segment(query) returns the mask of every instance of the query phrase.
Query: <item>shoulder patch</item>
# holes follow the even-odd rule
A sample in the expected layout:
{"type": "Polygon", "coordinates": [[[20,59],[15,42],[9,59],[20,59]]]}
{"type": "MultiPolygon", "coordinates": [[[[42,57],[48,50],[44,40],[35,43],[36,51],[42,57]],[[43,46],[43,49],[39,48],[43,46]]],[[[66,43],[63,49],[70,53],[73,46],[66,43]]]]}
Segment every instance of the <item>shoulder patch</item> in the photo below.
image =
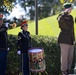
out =
{"type": "Polygon", "coordinates": [[[18,36],[18,40],[22,39],[21,38],[21,36],[18,36]]]}

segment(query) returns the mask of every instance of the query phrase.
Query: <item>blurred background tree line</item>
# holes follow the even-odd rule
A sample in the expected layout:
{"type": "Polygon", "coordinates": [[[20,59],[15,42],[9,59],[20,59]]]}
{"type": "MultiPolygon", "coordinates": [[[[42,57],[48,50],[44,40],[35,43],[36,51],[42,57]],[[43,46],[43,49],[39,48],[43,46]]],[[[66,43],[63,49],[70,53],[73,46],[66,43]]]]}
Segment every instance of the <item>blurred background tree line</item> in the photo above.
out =
{"type": "MultiPolygon", "coordinates": [[[[34,20],[35,18],[35,0],[0,0],[0,12],[4,14],[5,16],[4,20],[8,22],[9,21],[10,23],[10,20],[7,21],[7,18],[5,18],[11,14],[8,12],[12,12],[12,10],[16,4],[18,4],[22,7],[20,8],[24,8],[25,13],[26,11],[26,16],[27,14],[30,18],[30,20],[34,20]],[[27,10],[29,11],[28,13],[26,9],[29,8],[29,7],[31,8],[27,10]]],[[[62,4],[66,2],[66,1],[71,2],[75,5],[76,5],[76,0],[37,0],[38,6],[38,19],[46,18],[47,17],[57,14],[62,11],[63,7],[62,8],[62,4]]],[[[18,22],[18,20],[20,20],[15,17],[13,17],[13,21],[11,21],[11,23],[14,22],[18,22]]],[[[27,19],[28,18],[23,18],[24,14],[22,17],[22,21],[23,19],[27,19]]]]}

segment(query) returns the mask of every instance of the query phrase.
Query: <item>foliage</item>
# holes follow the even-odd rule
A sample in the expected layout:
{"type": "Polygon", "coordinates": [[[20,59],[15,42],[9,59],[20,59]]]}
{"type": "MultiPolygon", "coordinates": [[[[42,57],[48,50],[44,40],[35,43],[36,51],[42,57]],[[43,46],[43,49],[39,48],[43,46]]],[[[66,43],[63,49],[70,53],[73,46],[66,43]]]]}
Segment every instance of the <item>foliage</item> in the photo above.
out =
{"type": "Polygon", "coordinates": [[[0,10],[3,9],[3,11],[0,11],[1,12],[5,12],[5,10],[10,11],[11,11],[13,7],[12,3],[16,0],[0,0],[0,10]]]}
{"type": "MultiPolygon", "coordinates": [[[[74,0],[37,0],[37,3],[38,5],[37,5],[37,8],[38,8],[38,19],[41,19],[50,16],[50,15],[54,15],[61,11],[62,7],[61,5],[64,3],[64,1],[70,1],[70,2],[74,2],[74,0]],[[59,10],[60,9],[60,10],[59,10]],[[53,11],[53,12],[52,12],[53,11]],[[57,12],[57,13],[56,12],[57,12]]],[[[0,2],[0,13],[2,8],[5,14],[6,11],[4,10],[11,11],[12,12],[12,9],[16,4],[19,4],[21,7],[24,8],[25,11],[25,10],[27,15],[30,17],[30,20],[34,20],[35,19],[35,9],[36,7],[35,7],[35,3],[36,3],[35,0],[18,0],[16,1],[16,0],[1,0],[1,2],[0,2]],[[26,9],[27,9],[27,7],[32,7],[30,8],[28,13],[26,9]]],[[[25,16],[26,16],[26,15],[25,16]]]]}
{"type": "Polygon", "coordinates": [[[3,0],[0,0],[0,6],[4,5],[3,4],[3,0]]]}
{"type": "MultiPolygon", "coordinates": [[[[59,75],[61,73],[60,68],[60,48],[58,44],[57,43],[57,38],[55,37],[45,36],[31,35],[32,39],[32,48],[43,48],[44,50],[45,59],[46,65],[46,71],[48,74],[49,75],[51,74],[56,75],[54,74],[59,75]]],[[[10,39],[9,44],[10,50],[8,55],[7,70],[7,75],[17,75],[18,72],[21,72],[20,61],[21,63],[20,56],[17,55],[16,50],[17,36],[13,35],[9,35],[9,39],[8,37],[9,41],[10,39]]]]}
{"type": "Polygon", "coordinates": [[[19,61],[18,63],[19,59],[19,58],[16,53],[16,46],[17,40],[16,36],[10,35],[8,38],[8,45],[10,49],[9,53],[8,54],[8,58],[7,65],[8,63],[7,68],[7,75],[18,75],[16,74],[19,68],[19,61]]]}
{"type": "Polygon", "coordinates": [[[71,2],[71,3],[75,1],[73,0],[60,0],[60,4],[61,3],[71,2]]]}
{"type": "Polygon", "coordinates": [[[12,11],[13,5],[12,4],[13,0],[4,0],[4,7],[5,5],[8,11],[12,11]]]}

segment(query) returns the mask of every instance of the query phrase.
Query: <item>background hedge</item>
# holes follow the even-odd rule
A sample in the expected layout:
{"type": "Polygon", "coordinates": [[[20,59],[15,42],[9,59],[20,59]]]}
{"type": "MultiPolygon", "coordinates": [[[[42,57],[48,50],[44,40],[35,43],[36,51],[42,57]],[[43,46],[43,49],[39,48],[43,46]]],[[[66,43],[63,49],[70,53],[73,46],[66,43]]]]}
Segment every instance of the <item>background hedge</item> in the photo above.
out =
{"type": "MultiPolygon", "coordinates": [[[[44,48],[45,59],[46,65],[46,71],[48,75],[52,75],[50,74],[56,75],[54,74],[59,75],[61,73],[60,68],[60,48],[57,42],[57,38],[55,37],[45,36],[33,35],[31,36],[32,38],[32,47],[39,48],[44,48]]],[[[17,75],[17,74],[20,70],[20,60],[21,62],[20,58],[19,54],[18,56],[16,50],[17,36],[13,35],[9,35],[8,38],[8,44],[10,49],[8,53],[7,69],[7,75],[17,75]]],[[[73,61],[72,72],[73,74],[74,62],[76,61],[73,61]]]]}

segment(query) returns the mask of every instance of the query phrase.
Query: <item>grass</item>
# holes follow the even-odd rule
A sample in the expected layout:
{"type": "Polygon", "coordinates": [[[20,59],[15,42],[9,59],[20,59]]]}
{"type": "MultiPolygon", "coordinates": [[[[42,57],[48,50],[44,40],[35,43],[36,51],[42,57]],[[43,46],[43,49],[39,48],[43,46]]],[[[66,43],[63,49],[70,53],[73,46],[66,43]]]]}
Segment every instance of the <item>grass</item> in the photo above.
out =
{"type": "MultiPolygon", "coordinates": [[[[40,20],[38,20],[38,35],[44,35],[53,36],[57,37],[59,34],[60,30],[58,26],[57,17],[59,15],[53,15],[55,16],[51,16],[40,20]]],[[[30,31],[31,34],[34,35],[36,34],[35,30],[36,31],[35,21],[31,22],[30,23],[29,21],[28,26],[29,24],[28,31],[30,31]]],[[[19,31],[20,32],[21,31],[20,27],[16,27],[18,28],[14,28],[10,30],[8,30],[8,34],[10,34],[17,35],[19,31]]],[[[76,16],[76,9],[74,9],[71,14],[72,14],[75,19],[76,16]]],[[[75,25],[75,34],[76,32],[76,23],[75,25]]]]}

